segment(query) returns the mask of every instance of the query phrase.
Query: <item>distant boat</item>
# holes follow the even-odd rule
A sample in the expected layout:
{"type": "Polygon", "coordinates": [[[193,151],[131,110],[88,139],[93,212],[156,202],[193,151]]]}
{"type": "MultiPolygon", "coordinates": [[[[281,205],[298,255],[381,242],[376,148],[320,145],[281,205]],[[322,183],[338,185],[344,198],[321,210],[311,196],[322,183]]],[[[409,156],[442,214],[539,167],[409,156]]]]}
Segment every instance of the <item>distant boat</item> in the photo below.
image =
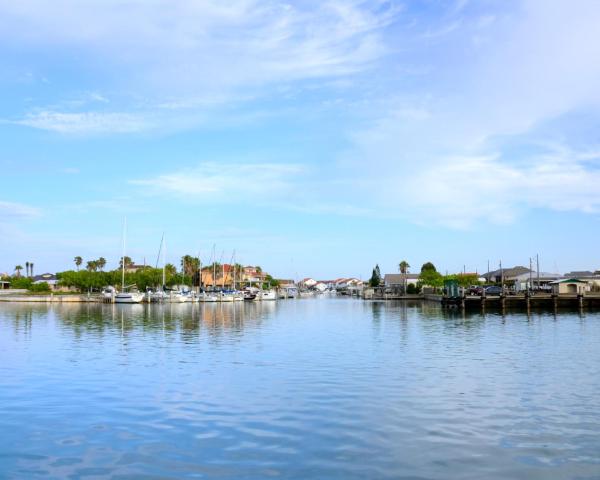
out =
{"type": "Polygon", "coordinates": [[[141,292],[137,292],[124,292],[116,294],[115,299],[115,303],[122,303],[131,304],[144,302],[143,301],[145,297],[145,294],[141,292]]]}
{"type": "Polygon", "coordinates": [[[188,301],[187,297],[185,294],[178,290],[174,290],[166,292],[165,291],[166,295],[164,301],[170,303],[184,303],[188,301]]]}
{"type": "Polygon", "coordinates": [[[258,294],[250,291],[245,291],[243,294],[243,300],[246,301],[252,301],[256,299],[258,294]]]}
{"type": "Polygon", "coordinates": [[[218,297],[215,293],[207,292],[202,292],[199,296],[200,303],[201,302],[216,302],[218,301],[218,297]]]}
{"type": "Polygon", "coordinates": [[[221,291],[219,297],[219,301],[224,302],[234,302],[235,300],[235,295],[233,292],[229,292],[221,291]]]}
{"type": "MultiPolygon", "coordinates": [[[[125,261],[126,239],[126,219],[125,217],[123,227],[123,245],[121,262],[122,264],[122,281],[121,292],[115,295],[115,303],[125,303],[129,304],[136,303],[140,303],[144,300],[145,294],[141,292],[135,291],[126,292],[125,281],[125,261]]],[[[130,286],[127,288],[131,288],[134,286],[130,286]]]]}
{"type": "Polygon", "coordinates": [[[273,290],[264,290],[259,293],[260,297],[261,300],[266,301],[272,301],[277,300],[277,293],[273,290]]]}

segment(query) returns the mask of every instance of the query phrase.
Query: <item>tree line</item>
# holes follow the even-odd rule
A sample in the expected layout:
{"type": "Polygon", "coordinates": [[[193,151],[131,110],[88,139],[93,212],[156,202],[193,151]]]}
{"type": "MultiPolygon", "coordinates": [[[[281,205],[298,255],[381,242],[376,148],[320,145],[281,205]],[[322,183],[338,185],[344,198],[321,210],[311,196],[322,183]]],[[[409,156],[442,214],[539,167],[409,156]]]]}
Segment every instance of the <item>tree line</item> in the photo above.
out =
{"type": "MultiPolygon", "coordinates": [[[[405,292],[409,294],[419,293],[423,287],[442,288],[445,280],[453,280],[457,281],[459,286],[466,287],[479,284],[479,280],[477,274],[457,274],[443,275],[438,271],[432,262],[427,262],[422,265],[417,283],[408,283],[406,275],[409,273],[410,266],[408,262],[404,260],[398,264],[398,270],[403,277],[403,287],[405,292]]],[[[370,287],[377,287],[382,286],[383,282],[379,267],[377,264],[373,269],[369,284],[370,287]]]]}

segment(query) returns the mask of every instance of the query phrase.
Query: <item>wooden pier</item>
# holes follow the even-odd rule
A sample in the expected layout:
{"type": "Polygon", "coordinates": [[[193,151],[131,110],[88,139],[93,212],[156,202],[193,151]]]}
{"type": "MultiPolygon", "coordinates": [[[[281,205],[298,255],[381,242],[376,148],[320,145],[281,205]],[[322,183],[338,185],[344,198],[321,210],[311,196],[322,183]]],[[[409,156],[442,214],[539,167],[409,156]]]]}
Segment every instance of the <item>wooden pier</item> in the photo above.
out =
{"type": "Polygon", "coordinates": [[[468,310],[481,310],[492,309],[496,310],[513,309],[527,310],[540,308],[541,309],[558,309],[562,308],[577,309],[600,309],[600,294],[596,293],[578,294],[543,294],[537,293],[533,295],[524,294],[520,295],[478,296],[470,295],[454,297],[450,297],[441,295],[425,295],[424,300],[440,302],[443,308],[456,308],[468,310]]]}

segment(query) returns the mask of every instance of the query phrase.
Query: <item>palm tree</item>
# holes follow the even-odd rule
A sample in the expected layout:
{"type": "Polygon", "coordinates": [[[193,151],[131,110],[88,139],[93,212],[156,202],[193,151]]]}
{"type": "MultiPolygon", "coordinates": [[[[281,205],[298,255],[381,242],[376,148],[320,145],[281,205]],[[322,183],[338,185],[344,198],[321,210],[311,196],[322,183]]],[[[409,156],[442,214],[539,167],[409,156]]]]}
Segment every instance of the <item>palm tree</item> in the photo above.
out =
{"type": "Polygon", "coordinates": [[[97,261],[97,265],[100,271],[102,271],[106,264],[106,260],[104,257],[100,257],[97,261]]]}
{"type": "Polygon", "coordinates": [[[407,261],[403,260],[399,263],[399,270],[402,275],[404,294],[406,291],[406,282],[407,284],[406,274],[408,273],[410,266],[407,261]]]}
{"type": "Polygon", "coordinates": [[[181,258],[181,262],[182,270],[183,274],[187,276],[192,276],[199,270],[200,261],[198,257],[194,257],[190,255],[186,255],[181,258]]]}
{"type": "Polygon", "coordinates": [[[79,271],[79,268],[83,262],[83,260],[81,256],[76,256],[74,259],[75,265],[76,263],[77,271],[79,271]]]}
{"type": "Polygon", "coordinates": [[[32,262],[30,262],[30,276],[33,277],[34,275],[34,263],[32,262]]]}
{"type": "Polygon", "coordinates": [[[20,273],[23,268],[21,265],[16,265],[14,269],[17,277],[20,277],[21,275],[20,273]]]}
{"type": "Polygon", "coordinates": [[[174,276],[177,274],[177,270],[175,266],[172,264],[169,263],[165,265],[165,270],[166,274],[170,276],[174,276]]]}
{"type": "Polygon", "coordinates": [[[95,261],[88,261],[86,266],[87,270],[91,272],[95,272],[97,270],[98,266],[98,262],[94,260],[95,261]]]}
{"type": "Polygon", "coordinates": [[[123,261],[124,263],[125,269],[126,269],[132,265],[133,265],[133,263],[132,259],[128,256],[123,256],[125,257],[121,257],[119,265],[120,268],[123,268],[123,261]]]}
{"type": "Polygon", "coordinates": [[[29,277],[30,277],[30,273],[29,272],[30,268],[30,264],[27,260],[26,265],[26,276],[29,277]]]}

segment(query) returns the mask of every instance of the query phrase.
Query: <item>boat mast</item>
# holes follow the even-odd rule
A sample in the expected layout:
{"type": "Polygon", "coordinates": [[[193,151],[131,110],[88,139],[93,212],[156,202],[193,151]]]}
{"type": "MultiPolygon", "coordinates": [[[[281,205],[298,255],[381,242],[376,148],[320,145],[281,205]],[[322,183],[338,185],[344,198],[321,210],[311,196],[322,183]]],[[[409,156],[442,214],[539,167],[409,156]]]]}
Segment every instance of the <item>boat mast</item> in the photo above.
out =
{"type": "Polygon", "coordinates": [[[121,292],[123,293],[125,288],[125,261],[126,239],[126,217],[124,217],[123,230],[123,238],[122,261],[122,288],[121,292]]]}
{"type": "Polygon", "coordinates": [[[164,232],[163,235],[163,259],[162,280],[162,291],[164,292],[166,284],[166,241],[164,238],[164,232]]]}
{"type": "Polygon", "coordinates": [[[233,268],[233,290],[236,290],[236,263],[235,250],[233,250],[232,260],[233,268]]]}
{"type": "Polygon", "coordinates": [[[216,253],[215,249],[216,245],[214,243],[213,246],[213,250],[212,254],[213,266],[212,284],[212,288],[214,292],[216,285],[216,253]]]}
{"type": "Polygon", "coordinates": [[[225,270],[223,260],[224,251],[223,249],[220,259],[222,267],[222,290],[224,290],[225,284],[225,270]]]}

